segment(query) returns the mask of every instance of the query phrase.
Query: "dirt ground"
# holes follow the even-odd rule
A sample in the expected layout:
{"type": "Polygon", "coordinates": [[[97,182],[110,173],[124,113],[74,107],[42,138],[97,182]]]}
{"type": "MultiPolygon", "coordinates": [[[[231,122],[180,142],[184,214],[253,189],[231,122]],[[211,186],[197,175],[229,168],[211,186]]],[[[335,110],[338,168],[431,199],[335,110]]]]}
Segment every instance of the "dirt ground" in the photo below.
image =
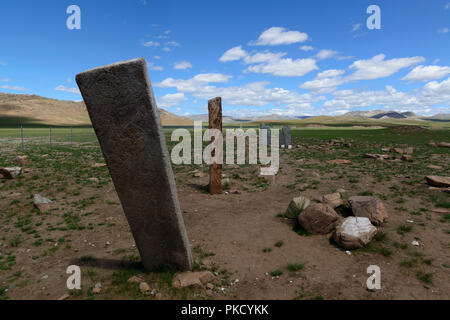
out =
{"type": "MultiPolygon", "coordinates": [[[[201,289],[176,289],[171,286],[174,270],[162,270],[159,274],[142,271],[132,236],[106,168],[94,168],[92,164],[103,161],[98,146],[58,147],[52,149],[37,147],[24,153],[31,157],[30,171],[13,180],[0,180],[0,297],[6,299],[56,299],[69,292],[70,299],[154,299],[154,295],[144,296],[126,279],[140,273],[163,299],[450,299],[450,223],[449,194],[429,189],[423,177],[431,174],[449,176],[449,149],[431,147],[421,141],[416,144],[412,162],[401,161],[399,155],[390,152],[391,159],[383,161],[363,158],[365,152],[382,153],[381,148],[387,146],[407,146],[401,141],[396,142],[389,136],[374,142],[359,136],[344,137],[336,143],[331,143],[329,138],[296,137],[293,133],[293,150],[281,150],[280,171],[275,178],[259,177],[259,166],[224,165],[225,178],[229,180],[222,195],[211,196],[203,189],[208,182],[208,166],[174,166],[180,203],[188,235],[196,260],[196,269],[212,270],[217,276],[214,293],[208,295],[201,289]],[[346,189],[341,191],[344,199],[357,195],[374,195],[381,199],[388,210],[389,218],[378,230],[378,236],[366,248],[355,250],[348,254],[325,236],[307,235],[292,221],[283,216],[291,199],[300,195],[313,199],[339,189],[346,189]],[[77,293],[66,289],[66,269],[70,264],[81,265],[83,289],[77,293]],[[366,289],[367,269],[372,264],[381,268],[381,290],[370,291],[366,289]],[[36,192],[53,200],[51,211],[42,214],[33,206],[32,197],[36,192]],[[348,159],[350,164],[327,164],[331,159],[348,159]],[[101,294],[92,294],[95,283],[101,283],[101,294]],[[441,169],[429,169],[429,164],[438,165],[441,169]],[[415,240],[420,243],[419,248],[410,244],[415,240]]],[[[11,165],[11,160],[20,152],[5,145],[0,166],[11,165]]]]}

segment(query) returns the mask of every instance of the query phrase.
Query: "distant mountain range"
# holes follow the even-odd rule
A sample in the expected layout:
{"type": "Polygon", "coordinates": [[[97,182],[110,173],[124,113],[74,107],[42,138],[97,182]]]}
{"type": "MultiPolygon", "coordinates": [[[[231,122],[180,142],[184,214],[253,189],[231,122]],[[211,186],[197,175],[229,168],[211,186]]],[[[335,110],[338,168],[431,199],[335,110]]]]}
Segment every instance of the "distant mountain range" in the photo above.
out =
{"type": "MultiPolygon", "coordinates": [[[[13,125],[32,123],[58,125],[90,125],[90,120],[85,106],[83,101],[78,102],[52,99],[35,95],[17,94],[8,94],[0,92],[0,125],[8,124],[13,125]]],[[[437,114],[433,116],[425,117],[417,115],[412,112],[403,112],[379,110],[374,110],[370,111],[354,111],[335,117],[340,119],[353,118],[381,120],[396,119],[408,119],[442,121],[450,121],[450,114],[437,114]]],[[[193,121],[198,121],[209,122],[208,114],[193,115],[182,117],[169,112],[163,109],[159,109],[162,124],[166,126],[189,126],[193,125],[193,121]]],[[[269,115],[252,117],[245,117],[223,116],[223,123],[227,124],[232,123],[258,122],[273,121],[288,121],[299,120],[312,117],[306,116],[285,116],[274,114],[269,115]]]]}

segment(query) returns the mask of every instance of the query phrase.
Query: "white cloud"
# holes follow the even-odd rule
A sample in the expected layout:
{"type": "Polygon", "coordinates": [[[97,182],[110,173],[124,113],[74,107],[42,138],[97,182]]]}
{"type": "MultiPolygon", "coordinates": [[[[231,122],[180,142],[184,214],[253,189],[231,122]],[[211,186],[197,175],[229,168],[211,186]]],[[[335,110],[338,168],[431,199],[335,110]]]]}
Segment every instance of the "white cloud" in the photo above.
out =
{"type": "Polygon", "coordinates": [[[347,81],[341,76],[346,72],[343,70],[330,69],[322,72],[317,75],[315,79],[306,82],[300,85],[299,87],[306,90],[309,90],[317,94],[318,92],[319,94],[328,93],[333,91],[339,86],[347,81]]]}
{"type": "Polygon", "coordinates": [[[360,30],[362,25],[361,23],[356,23],[358,24],[354,24],[352,27],[352,32],[354,32],[360,30]]]}
{"type": "Polygon", "coordinates": [[[366,60],[359,60],[354,62],[349,68],[356,71],[350,76],[350,80],[371,80],[379,78],[387,77],[399,71],[400,69],[412,66],[426,60],[422,57],[418,57],[400,58],[388,60],[384,60],[386,56],[383,54],[379,54],[370,59],[366,60]]]}
{"type": "Polygon", "coordinates": [[[412,82],[419,81],[426,81],[440,79],[450,74],[450,67],[443,67],[435,65],[426,66],[420,65],[416,67],[401,80],[414,81],[412,82]]]}
{"type": "Polygon", "coordinates": [[[161,49],[166,52],[170,52],[172,50],[168,47],[165,47],[161,49]]]}
{"type": "Polygon", "coordinates": [[[247,64],[265,63],[274,62],[279,60],[287,54],[285,53],[274,53],[266,51],[265,52],[261,52],[253,54],[254,55],[249,55],[244,58],[244,62],[247,64]]]}
{"type": "Polygon", "coordinates": [[[300,49],[301,50],[306,52],[314,50],[315,49],[311,46],[304,45],[306,46],[301,46],[300,49]]]}
{"type": "Polygon", "coordinates": [[[315,60],[310,58],[306,59],[298,59],[294,60],[290,58],[283,59],[272,60],[267,63],[258,64],[247,68],[246,71],[256,73],[271,74],[276,76],[291,77],[299,77],[304,75],[314,70],[318,69],[317,65],[315,60]]]}
{"type": "Polygon", "coordinates": [[[177,93],[173,94],[168,94],[158,99],[158,105],[159,107],[168,108],[179,105],[182,102],[187,100],[187,99],[184,95],[184,93],[177,93]]]}
{"type": "Polygon", "coordinates": [[[256,45],[268,45],[272,46],[277,45],[286,45],[290,44],[303,42],[308,39],[308,34],[297,31],[288,31],[287,29],[280,27],[271,27],[262,33],[259,37],[257,41],[251,43],[249,44],[256,45]]]}
{"type": "Polygon", "coordinates": [[[181,45],[177,42],[173,41],[168,41],[170,42],[166,42],[167,47],[168,46],[172,46],[177,47],[181,45]]]}
{"type": "Polygon", "coordinates": [[[158,66],[156,65],[152,62],[148,62],[149,68],[150,70],[155,71],[162,71],[165,69],[161,66],[158,66]]]}
{"type": "Polygon", "coordinates": [[[319,51],[316,56],[317,59],[322,60],[330,58],[338,54],[338,52],[333,50],[323,49],[319,51]]]}
{"type": "Polygon", "coordinates": [[[0,87],[0,88],[12,90],[21,91],[27,91],[28,89],[23,87],[17,86],[4,85],[0,87]]]}
{"type": "Polygon", "coordinates": [[[247,56],[248,55],[246,51],[242,49],[242,46],[236,46],[226,51],[219,59],[220,62],[227,62],[239,60],[247,56]]]}
{"type": "Polygon", "coordinates": [[[438,29],[437,32],[443,34],[445,34],[449,32],[450,31],[448,27],[445,27],[438,29]]]}
{"type": "Polygon", "coordinates": [[[179,62],[175,62],[174,65],[174,69],[177,70],[185,70],[191,68],[192,68],[192,64],[186,61],[183,61],[179,62]]]}
{"type": "Polygon", "coordinates": [[[427,96],[435,96],[435,95],[443,97],[444,96],[448,96],[449,100],[450,98],[450,78],[446,79],[448,80],[444,80],[441,82],[434,81],[427,83],[424,87],[424,95],[427,96]]]}
{"type": "Polygon", "coordinates": [[[80,94],[80,92],[78,88],[70,88],[63,85],[59,85],[58,87],[54,88],[54,90],[59,91],[60,91],[76,94],[80,94]]]}
{"type": "Polygon", "coordinates": [[[210,83],[226,83],[232,76],[222,74],[218,73],[205,73],[203,74],[199,74],[190,79],[186,80],[178,79],[168,78],[164,80],[160,83],[155,84],[155,87],[167,88],[176,87],[178,91],[185,92],[189,92],[191,93],[199,90],[202,85],[210,83]]]}
{"type": "Polygon", "coordinates": [[[149,47],[158,47],[161,45],[159,44],[161,43],[152,41],[149,41],[141,43],[144,45],[142,46],[149,47]]]}

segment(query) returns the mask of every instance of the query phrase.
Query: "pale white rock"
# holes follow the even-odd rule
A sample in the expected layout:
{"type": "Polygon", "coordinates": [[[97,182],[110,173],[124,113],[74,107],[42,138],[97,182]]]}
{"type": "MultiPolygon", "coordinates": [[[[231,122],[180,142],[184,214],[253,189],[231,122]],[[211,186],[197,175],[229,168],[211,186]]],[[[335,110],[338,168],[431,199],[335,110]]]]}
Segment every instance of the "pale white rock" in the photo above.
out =
{"type": "Polygon", "coordinates": [[[373,226],[368,218],[362,217],[348,217],[340,224],[336,228],[334,235],[334,240],[340,244],[344,248],[349,250],[362,248],[370,242],[373,238],[377,232],[377,228],[373,226]]]}

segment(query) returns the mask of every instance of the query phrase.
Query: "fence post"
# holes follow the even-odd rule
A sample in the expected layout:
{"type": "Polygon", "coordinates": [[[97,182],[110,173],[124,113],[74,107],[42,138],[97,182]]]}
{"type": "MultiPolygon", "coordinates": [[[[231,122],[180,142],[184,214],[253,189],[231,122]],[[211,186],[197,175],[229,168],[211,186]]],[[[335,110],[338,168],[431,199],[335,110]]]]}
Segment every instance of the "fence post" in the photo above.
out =
{"type": "Polygon", "coordinates": [[[50,126],[49,131],[49,136],[50,148],[52,145],[52,129],[50,126]]]}
{"type": "Polygon", "coordinates": [[[24,140],[23,129],[23,125],[21,125],[21,146],[23,152],[24,150],[24,140]]]}
{"type": "Polygon", "coordinates": [[[72,127],[70,127],[70,145],[72,145],[72,127]]]}

